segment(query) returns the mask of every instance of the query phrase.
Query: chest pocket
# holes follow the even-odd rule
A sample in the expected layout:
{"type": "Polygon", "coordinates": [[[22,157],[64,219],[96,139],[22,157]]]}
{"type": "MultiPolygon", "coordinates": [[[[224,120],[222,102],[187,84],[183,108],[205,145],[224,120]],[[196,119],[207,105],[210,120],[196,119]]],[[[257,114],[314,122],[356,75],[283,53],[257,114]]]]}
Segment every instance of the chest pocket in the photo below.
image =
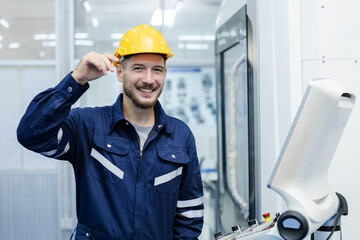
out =
{"type": "Polygon", "coordinates": [[[157,145],[158,160],[159,158],[160,162],[158,165],[156,175],[154,179],[154,186],[157,191],[161,192],[174,193],[178,191],[180,186],[181,176],[187,163],[190,161],[185,150],[181,148],[168,145],[157,145]]]}
{"type": "Polygon", "coordinates": [[[93,177],[99,180],[109,183],[117,183],[124,178],[126,173],[124,171],[126,164],[126,159],[129,152],[129,142],[125,140],[114,137],[110,137],[105,134],[100,132],[96,132],[94,137],[93,144],[90,155],[90,171],[93,177]]]}

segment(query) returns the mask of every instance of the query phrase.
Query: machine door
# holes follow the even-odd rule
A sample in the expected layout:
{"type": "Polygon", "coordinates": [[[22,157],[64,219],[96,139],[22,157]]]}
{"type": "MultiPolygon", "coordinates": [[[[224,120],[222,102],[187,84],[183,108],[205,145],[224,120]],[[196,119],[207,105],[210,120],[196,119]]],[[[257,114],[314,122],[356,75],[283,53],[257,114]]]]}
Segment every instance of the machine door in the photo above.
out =
{"type": "Polygon", "coordinates": [[[219,187],[218,191],[219,209],[218,214],[221,231],[230,231],[229,227],[237,225],[247,226],[247,220],[256,218],[254,212],[255,207],[253,199],[255,189],[253,184],[255,176],[253,166],[254,157],[253,140],[253,115],[251,86],[248,74],[248,64],[246,22],[246,7],[244,6],[217,31],[216,36],[216,41],[218,88],[218,136],[219,158],[218,170],[219,172],[219,187]]]}
{"type": "Polygon", "coordinates": [[[225,140],[225,156],[226,163],[225,165],[227,173],[226,180],[229,188],[236,188],[236,192],[233,193],[237,199],[240,210],[245,218],[249,215],[249,149],[248,145],[249,137],[248,110],[247,77],[246,39],[243,39],[241,42],[224,53],[224,97],[224,113],[225,135],[223,140],[225,140]]]}

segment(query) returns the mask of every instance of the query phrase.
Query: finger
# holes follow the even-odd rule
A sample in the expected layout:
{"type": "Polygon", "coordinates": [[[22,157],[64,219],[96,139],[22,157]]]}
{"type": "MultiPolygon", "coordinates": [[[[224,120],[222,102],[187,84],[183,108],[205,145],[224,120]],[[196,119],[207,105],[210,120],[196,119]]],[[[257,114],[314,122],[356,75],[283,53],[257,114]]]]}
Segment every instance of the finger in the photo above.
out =
{"type": "Polygon", "coordinates": [[[103,74],[104,75],[108,74],[107,73],[106,65],[105,64],[103,60],[103,59],[100,58],[95,61],[91,61],[89,62],[89,66],[95,70],[96,71],[103,74]]]}
{"type": "Polygon", "coordinates": [[[101,69],[101,70],[103,74],[103,75],[107,75],[108,73],[108,69],[105,61],[100,61],[101,69]]]}
{"type": "Polygon", "coordinates": [[[114,68],[113,68],[111,60],[109,58],[113,55],[107,54],[101,54],[94,52],[90,52],[87,56],[86,60],[89,65],[92,65],[95,70],[102,73],[103,75],[107,75],[108,73],[108,71],[110,71],[114,72],[114,68]]]}
{"type": "Polygon", "coordinates": [[[111,54],[106,53],[102,55],[106,56],[111,62],[119,62],[120,61],[119,58],[111,54]]]}
{"type": "Polygon", "coordinates": [[[115,70],[113,65],[111,59],[108,58],[108,56],[104,55],[104,62],[106,66],[108,72],[109,71],[114,72],[114,70],[115,70]]]}

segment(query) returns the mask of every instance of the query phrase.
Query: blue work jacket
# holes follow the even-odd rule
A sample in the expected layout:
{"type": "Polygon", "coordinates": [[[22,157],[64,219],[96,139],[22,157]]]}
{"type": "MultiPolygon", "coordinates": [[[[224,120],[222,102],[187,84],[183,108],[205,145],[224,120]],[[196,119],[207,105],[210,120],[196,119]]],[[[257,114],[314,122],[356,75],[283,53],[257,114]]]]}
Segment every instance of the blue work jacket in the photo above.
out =
{"type": "Polygon", "coordinates": [[[186,124],[165,114],[159,102],[155,106],[155,124],[141,152],[139,145],[139,138],[133,125],[125,119],[122,110],[122,94],[112,106],[89,108],[70,108],[88,88],[88,84],[84,86],[79,84],[68,74],[58,85],[39,94],[32,100],[20,122],[17,131],[18,140],[24,147],[48,157],[70,161],[73,167],[76,183],[76,200],[78,224],[75,239],[110,240],[153,239],[157,240],[176,239],[197,239],[201,232],[203,221],[203,192],[199,166],[193,134],[186,124]]]}

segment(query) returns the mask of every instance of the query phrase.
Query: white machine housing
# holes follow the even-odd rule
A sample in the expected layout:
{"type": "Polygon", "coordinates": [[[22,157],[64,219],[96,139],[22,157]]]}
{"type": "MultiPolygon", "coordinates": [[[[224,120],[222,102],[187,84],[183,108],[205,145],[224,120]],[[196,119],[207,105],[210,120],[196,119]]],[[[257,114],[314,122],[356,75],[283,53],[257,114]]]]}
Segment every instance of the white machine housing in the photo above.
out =
{"type": "Polygon", "coordinates": [[[339,200],[335,193],[329,185],[327,178],[328,170],[355,102],[355,96],[344,89],[344,87],[341,82],[330,79],[318,79],[310,82],[305,93],[298,111],[268,183],[268,187],[279,193],[285,201],[289,210],[294,210],[304,215],[307,219],[309,227],[309,234],[315,231],[334,215],[337,211],[339,206],[339,200]]]}

